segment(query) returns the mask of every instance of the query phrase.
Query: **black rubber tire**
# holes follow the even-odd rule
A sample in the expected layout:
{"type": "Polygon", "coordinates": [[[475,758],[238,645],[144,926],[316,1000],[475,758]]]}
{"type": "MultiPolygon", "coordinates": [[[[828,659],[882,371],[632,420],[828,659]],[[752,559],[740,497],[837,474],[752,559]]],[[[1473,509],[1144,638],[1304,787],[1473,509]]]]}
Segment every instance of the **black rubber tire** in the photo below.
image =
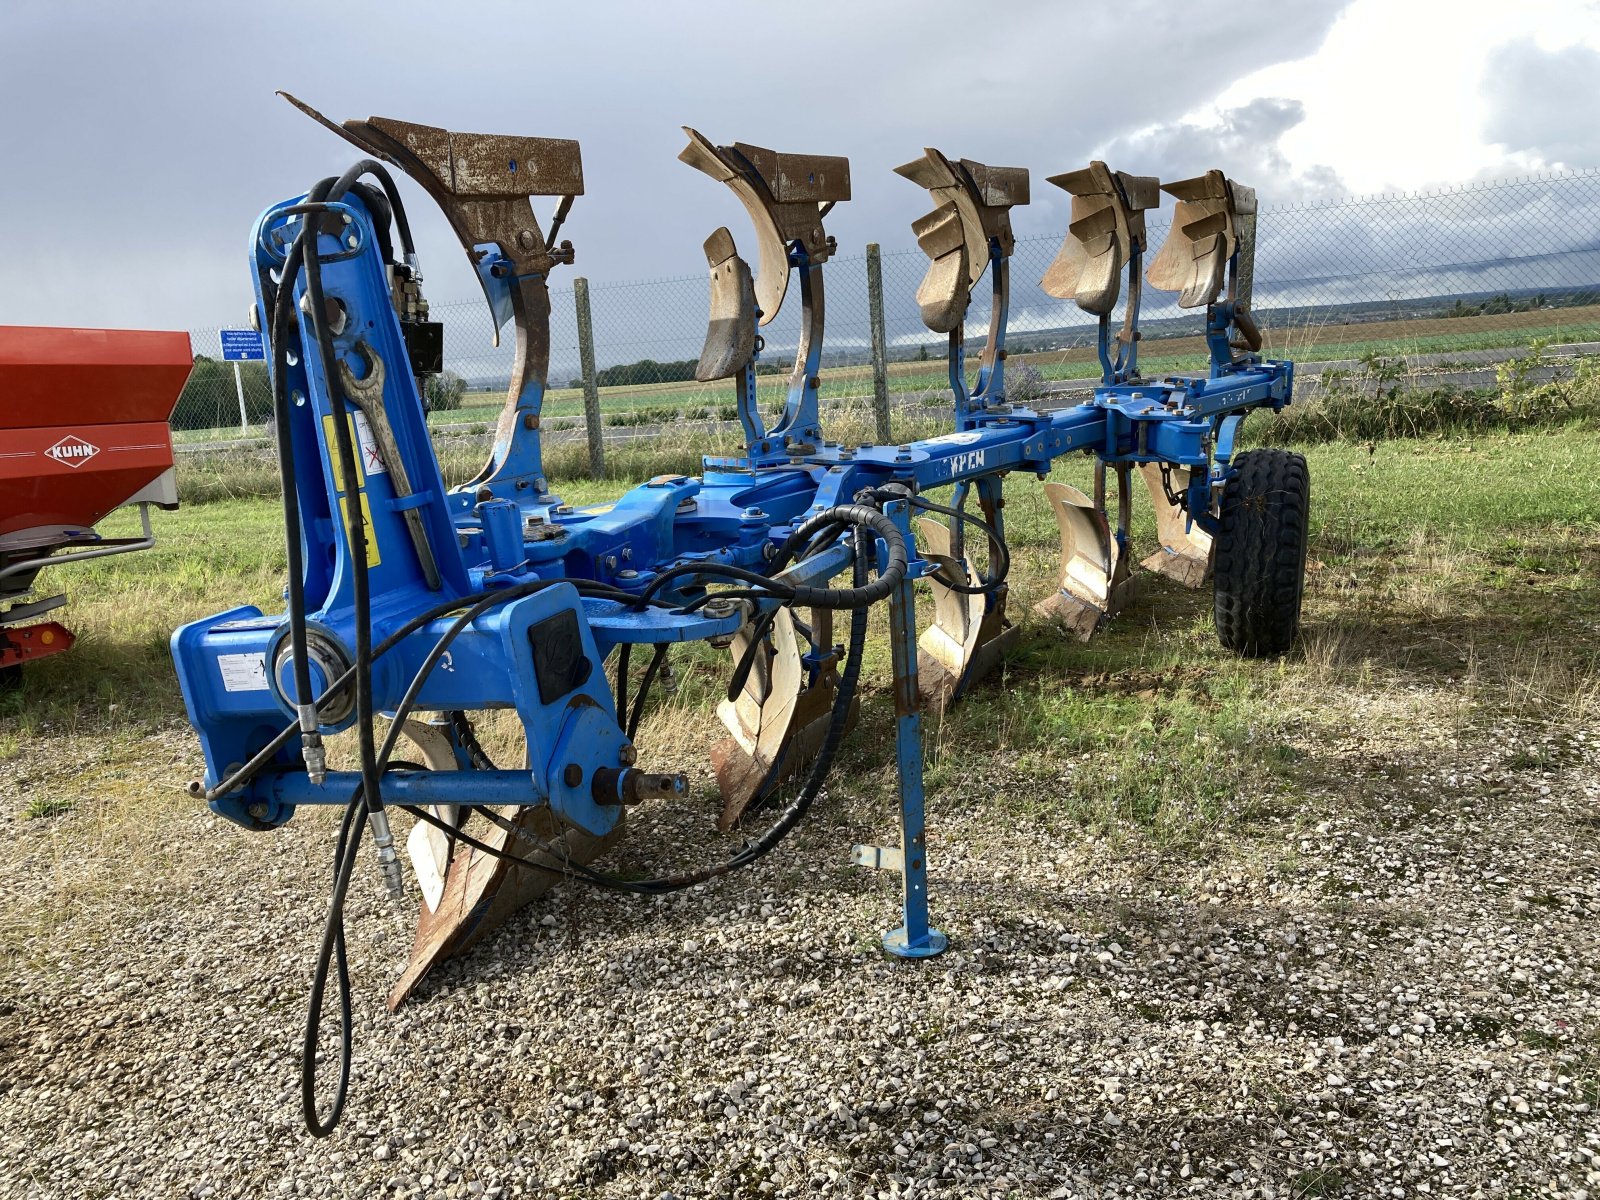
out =
{"type": "Polygon", "coordinates": [[[1244,657],[1280,656],[1292,646],[1298,632],[1304,586],[1310,501],[1309,471],[1303,455],[1279,449],[1258,449],[1239,455],[1233,462],[1235,472],[1226,485],[1220,507],[1220,526],[1215,541],[1214,576],[1214,622],[1221,646],[1244,657]]]}

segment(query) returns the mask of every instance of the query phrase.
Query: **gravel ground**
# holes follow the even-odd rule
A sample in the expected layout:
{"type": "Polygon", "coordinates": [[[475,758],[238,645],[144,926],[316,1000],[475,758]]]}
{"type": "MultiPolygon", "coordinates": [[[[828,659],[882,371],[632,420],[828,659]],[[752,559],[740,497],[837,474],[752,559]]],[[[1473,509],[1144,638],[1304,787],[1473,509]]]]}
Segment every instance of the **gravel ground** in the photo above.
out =
{"type": "MultiPolygon", "coordinates": [[[[1596,999],[1600,789],[1592,730],[1432,719],[1441,697],[1418,691],[1368,701],[1353,691],[1341,715],[1290,731],[1297,795],[1205,853],[1180,855],[1001,810],[981,784],[931,805],[933,906],[953,949],[920,965],[884,959],[876,938],[894,919],[893,882],[845,866],[852,840],[892,840],[884,807],[837,792],[804,831],[756,869],[661,903],[563,889],[437,978],[395,1016],[380,1001],[410,948],[410,916],[392,907],[364,862],[349,911],[359,1039],[349,1112],[336,1136],[316,1142],[300,1128],[297,1064],[310,962],[321,921],[333,827],[324,814],[265,837],[236,831],[173,799],[140,806],[195,770],[186,728],[150,737],[114,769],[88,733],[23,742],[0,806],[8,897],[0,985],[0,1194],[7,1196],[1256,1196],[1600,1196],[1600,1005],[1596,999]],[[65,791],[86,798],[64,816],[24,819],[28,803],[65,791]],[[126,824],[95,812],[97,789],[124,795],[126,824]]],[[[660,817],[655,836],[702,845],[706,812],[660,817]]]]}

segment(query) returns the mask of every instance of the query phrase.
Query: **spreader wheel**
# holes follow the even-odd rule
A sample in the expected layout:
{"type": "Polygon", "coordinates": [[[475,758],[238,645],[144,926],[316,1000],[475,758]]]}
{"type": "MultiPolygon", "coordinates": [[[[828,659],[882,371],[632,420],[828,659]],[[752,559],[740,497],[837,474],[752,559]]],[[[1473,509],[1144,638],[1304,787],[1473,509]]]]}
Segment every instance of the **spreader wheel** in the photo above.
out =
{"type": "Polygon", "coordinates": [[[1278,449],[1259,449],[1239,455],[1222,497],[1214,563],[1214,619],[1219,641],[1226,648],[1248,658],[1280,655],[1290,648],[1298,631],[1304,584],[1310,492],[1308,467],[1302,455],[1278,449]]]}

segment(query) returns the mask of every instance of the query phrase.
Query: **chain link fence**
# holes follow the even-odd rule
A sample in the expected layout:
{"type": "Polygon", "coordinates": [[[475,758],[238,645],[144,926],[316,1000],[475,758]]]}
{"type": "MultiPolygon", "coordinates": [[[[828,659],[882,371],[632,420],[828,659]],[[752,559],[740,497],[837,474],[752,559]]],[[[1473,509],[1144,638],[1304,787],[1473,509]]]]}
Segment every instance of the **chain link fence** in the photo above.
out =
{"type": "MultiPolygon", "coordinates": [[[[1276,206],[1264,196],[1258,227],[1254,306],[1270,354],[1303,363],[1404,358],[1445,367],[1496,362],[1531,344],[1600,342],[1600,170],[1500,180],[1414,193],[1276,206]]],[[[698,421],[726,425],[733,417],[733,385],[692,381],[708,304],[706,277],[696,276],[645,281],[591,282],[595,358],[606,437],[622,441],[669,422],[698,421]]],[[[1052,236],[1018,239],[1013,258],[1008,348],[1047,382],[1094,376],[1094,323],[1074,303],[1048,297],[1037,286],[1062,239],[1052,236]]],[[[500,408],[511,369],[511,337],[495,349],[487,306],[478,299],[433,304],[431,315],[445,325],[446,366],[467,384],[459,408],[432,417],[441,433],[481,437],[500,408]]],[[[882,252],[889,390],[899,404],[940,401],[945,393],[944,338],[923,327],[913,298],[928,261],[912,246],[882,252]]],[[[861,401],[873,396],[866,256],[838,254],[825,266],[827,331],[822,390],[825,402],[861,401]]],[[[240,435],[238,394],[232,366],[221,364],[217,329],[191,333],[198,368],[179,406],[179,441],[206,443],[240,435]]],[[[583,437],[580,354],[573,288],[552,288],[550,389],[544,410],[550,440],[583,437]]],[[[1174,295],[1144,290],[1141,363],[1149,373],[1197,368],[1204,363],[1203,312],[1177,309],[1174,295]]],[[[761,397],[772,406],[780,402],[799,336],[800,302],[793,295],[772,323],[762,328],[761,397]]],[[[247,423],[265,422],[269,404],[264,370],[248,363],[244,379],[247,423]]],[[[966,335],[978,342],[986,335],[987,285],[980,282],[966,335]]],[[[1151,253],[1166,236],[1170,204],[1147,221],[1151,253]]],[[[1066,196],[1043,187],[1035,202],[1066,208],[1066,196]]]]}

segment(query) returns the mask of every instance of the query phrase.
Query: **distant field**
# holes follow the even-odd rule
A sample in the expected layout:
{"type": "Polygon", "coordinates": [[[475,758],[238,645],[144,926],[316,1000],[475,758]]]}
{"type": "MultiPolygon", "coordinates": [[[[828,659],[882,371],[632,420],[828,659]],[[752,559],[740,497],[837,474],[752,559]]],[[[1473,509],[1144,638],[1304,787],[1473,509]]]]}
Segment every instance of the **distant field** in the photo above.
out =
{"type": "MultiPolygon", "coordinates": [[[[1493,315],[1351,324],[1308,322],[1264,329],[1266,354],[1303,361],[1332,358],[1395,357],[1520,347],[1541,338],[1559,342],[1600,341],[1600,305],[1493,315]]],[[[731,418],[735,395],[730,380],[706,384],[690,381],[600,389],[603,418],[668,419],[679,414],[697,416],[709,410],[731,418]]],[[[1148,376],[1202,369],[1207,361],[1202,337],[1147,339],[1142,344],[1141,365],[1148,376]]],[[[1008,362],[1033,366],[1047,380],[1078,378],[1096,374],[1095,350],[1088,346],[1013,354],[1008,362]]],[[[938,392],[948,386],[942,359],[889,363],[889,388],[894,393],[938,392]]],[[[460,409],[430,415],[431,425],[493,425],[505,400],[503,391],[468,392],[460,409]]],[[[870,365],[827,367],[822,372],[823,400],[871,395],[870,365]]],[[[543,411],[546,418],[582,418],[582,390],[556,387],[547,393],[543,411]]],[[[237,425],[225,425],[213,428],[176,431],[173,437],[178,444],[223,441],[241,436],[237,425]]],[[[757,390],[765,411],[777,409],[786,393],[787,374],[762,376],[757,390]]]]}
{"type": "MultiPolygon", "coordinates": [[[[1300,360],[1429,354],[1523,346],[1540,337],[1564,342],[1600,340],[1600,305],[1493,315],[1351,324],[1307,324],[1264,328],[1266,354],[1300,360]]],[[[734,403],[733,387],[727,380],[709,384],[689,381],[600,389],[602,415],[651,408],[688,409],[734,403]]],[[[1140,361],[1147,374],[1199,369],[1207,361],[1203,337],[1144,340],[1140,361]]],[[[1092,346],[1011,355],[1008,362],[1032,364],[1048,381],[1095,374],[1096,355],[1092,346]]],[[[889,363],[890,392],[935,391],[947,386],[944,362],[934,360],[889,363]]],[[[871,366],[826,367],[821,374],[824,398],[871,394],[871,366]]],[[[434,425],[494,420],[503,402],[503,392],[469,392],[460,410],[433,415],[434,425]]],[[[582,393],[579,389],[561,388],[548,391],[543,412],[547,417],[582,416],[582,393]]],[[[786,392],[786,375],[763,376],[757,390],[764,406],[777,406],[786,392]]]]}

